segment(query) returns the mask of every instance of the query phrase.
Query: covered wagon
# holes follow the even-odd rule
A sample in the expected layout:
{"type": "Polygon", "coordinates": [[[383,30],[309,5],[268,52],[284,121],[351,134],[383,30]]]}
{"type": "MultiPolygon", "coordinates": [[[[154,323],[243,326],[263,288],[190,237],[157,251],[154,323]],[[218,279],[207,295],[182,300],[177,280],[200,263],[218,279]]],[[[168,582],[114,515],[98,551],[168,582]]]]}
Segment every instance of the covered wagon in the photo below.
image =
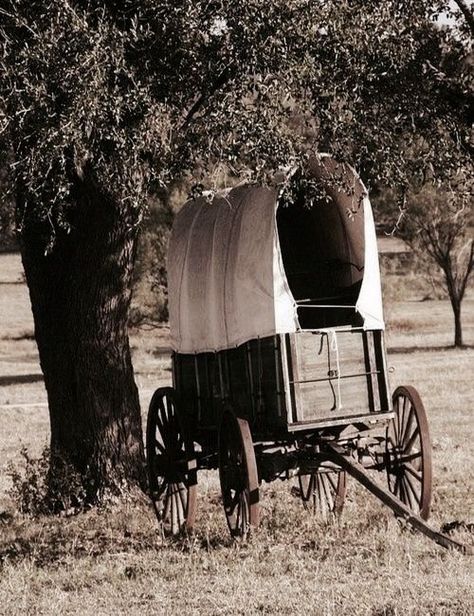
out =
{"type": "Polygon", "coordinates": [[[147,454],[151,495],[159,520],[174,533],[194,524],[198,470],[219,468],[224,510],[232,535],[245,535],[259,520],[259,486],[262,481],[294,478],[293,491],[325,517],[340,513],[345,499],[347,471],[384,497],[399,514],[412,515],[420,520],[428,517],[431,493],[431,463],[430,440],[424,407],[414,387],[398,387],[391,397],[387,377],[381,288],[374,222],[367,191],[354,169],[327,156],[314,156],[304,173],[319,187],[320,200],[309,207],[304,193],[288,202],[280,189],[244,184],[210,197],[204,196],[186,202],[176,217],[169,246],[168,267],[170,327],[173,350],[173,387],[156,390],[150,405],[147,429],[147,454]],[[388,479],[388,488],[374,488],[366,469],[381,470],[388,479]]]}

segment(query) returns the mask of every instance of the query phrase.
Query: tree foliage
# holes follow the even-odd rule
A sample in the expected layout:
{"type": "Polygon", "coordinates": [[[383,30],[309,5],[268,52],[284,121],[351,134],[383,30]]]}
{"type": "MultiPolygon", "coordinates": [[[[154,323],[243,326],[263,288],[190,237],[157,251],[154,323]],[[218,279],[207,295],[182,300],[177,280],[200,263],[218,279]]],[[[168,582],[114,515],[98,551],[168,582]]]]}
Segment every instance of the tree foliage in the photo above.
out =
{"type": "Polygon", "coordinates": [[[461,178],[457,190],[445,191],[436,190],[433,186],[426,186],[417,194],[409,196],[407,205],[410,215],[403,221],[401,232],[404,238],[415,250],[428,256],[432,264],[438,267],[442,271],[445,291],[449,298],[453,309],[455,329],[454,341],[456,346],[463,346],[461,315],[461,305],[474,264],[474,243],[473,232],[474,228],[473,191],[461,178]]]}
{"type": "Polygon", "coordinates": [[[132,0],[92,3],[85,0],[9,0],[1,11],[3,147],[14,150],[13,179],[21,183],[25,197],[18,226],[40,222],[47,241],[70,228],[69,209],[74,206],[73,184],[77,176],[88,175],[111,195],[131,225],[139,224],[148,191],[165,186],[183,172],[202,178],[220,160],[234,170],[264,180],[268,171],[300,161],[308,148],[325,150],[353,163],[369,178],[403,186],[426,174],[440,178],[472,165],[473,74],[468,62],[469,40],[453,30],[438,28],[433,21],[446,4],[395,0],[384,2],[354,0],[348,1],[272,0],[265,7],[257,0],[195,2],[132,0]]]}

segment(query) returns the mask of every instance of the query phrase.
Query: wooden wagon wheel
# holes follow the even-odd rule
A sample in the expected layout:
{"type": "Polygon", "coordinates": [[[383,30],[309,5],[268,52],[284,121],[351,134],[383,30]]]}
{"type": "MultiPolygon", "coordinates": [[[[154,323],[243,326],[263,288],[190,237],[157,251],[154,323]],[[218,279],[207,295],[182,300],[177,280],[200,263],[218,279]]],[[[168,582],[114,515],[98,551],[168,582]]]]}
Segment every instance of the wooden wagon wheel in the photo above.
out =
{"type": "Polygon", "coordinates": [[[386,433],[386,468],[389,488],[392,493],[424,519],[428,519],[430,509],[432,480],[431,443],[425,409],[417,390],[410,386],[399,386],[393,394],[393,405],[395,416],[388,426],[386,433]]]}
{"type": "Polygon", "coordinates": [[[194,524],[196,505],[196,479],[197,473],[192,442],[184,435],[179,414],[175,391],[171,388],[159,388],[154,393],[150,403],[147,422],[146,438],[147,460],[150,494],[158,520],[162,523],[167,532],[177,534],[184,529],[190,530],[194,524]]]}
{"type": "Polygon", "coordinates": [[[224,509],[230,532],[233,537],[245,537],[252,527],[257,527],[259,520],[259,495],[257,466],[250,429],[247,421],[237,417],[230,411],[226,411],[223,416],[219,433],[219,473],[224,509]]]}
{"type": "Polygon", "coordinates": [[[298,476],[299,488],[299,494],[306,509],[311,509],[313,513],[320,516],[323,520],[327,521],[333,516],[338,517],[342,512],[343,507],[347,490],[347,476],[345,471],[321,471],[306,475],[298,476]]]}

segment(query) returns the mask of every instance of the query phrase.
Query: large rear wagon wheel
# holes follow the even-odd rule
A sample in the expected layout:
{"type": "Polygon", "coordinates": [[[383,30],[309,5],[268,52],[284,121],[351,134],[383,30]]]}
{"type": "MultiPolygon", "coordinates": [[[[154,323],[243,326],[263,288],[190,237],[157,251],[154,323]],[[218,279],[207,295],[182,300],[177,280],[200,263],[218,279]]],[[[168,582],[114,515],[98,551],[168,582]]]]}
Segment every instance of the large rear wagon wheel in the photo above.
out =
{"type": "Polygon", "coordinates": [[[431,443],[426,413],[420,397],[415,388],[410,386],[399,386],[393,394],[393,407],[395,414],[386,431],[386,467],[389,489],[397,497],[425,520],[429,517],[432,487],[432,476],[431,443]]]}
{"type": "Polygon", "coordinates": [[[299,487],[298,491],[303,503],[304,507],[309,510],[315,515],[320,517],[325,521],[329,521],[334,517],[339,517],[343,509],[347,488],[347,474],[343,471],[321,471],[298,477],[299,487]]]}
{"type": "Polygon", "coordinates": [[[149,483],[149,491],[158,520],[162,523],[166,532],[176,535],[184,530],[191,530],[195,521],[197,472],[192,442],[184,434],[175,392],[172,388],[159,388],[154,393],[150,403],[147,422],[146,439],[147,460],[149,483]]]}
{"type": "Polygon", "coordinates": [[[236,417],[231,411],[226,411],[223,416],[219,433],[219,472],[223,503],[228,526],[232,536],[245,538],[252,527],[257,527],[259,520],[259,487],[256,461],[252,438],[248,422],[241,418],[236,417]]]}

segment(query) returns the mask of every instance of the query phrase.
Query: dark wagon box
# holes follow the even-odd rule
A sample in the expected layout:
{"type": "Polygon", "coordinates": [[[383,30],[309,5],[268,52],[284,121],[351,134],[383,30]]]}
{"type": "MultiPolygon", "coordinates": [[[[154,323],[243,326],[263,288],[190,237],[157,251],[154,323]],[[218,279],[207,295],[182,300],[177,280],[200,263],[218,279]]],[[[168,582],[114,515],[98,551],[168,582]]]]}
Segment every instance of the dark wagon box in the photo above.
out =
{"type": "Polygon", "coordinates": [[[217,430],[223,406],[229,401],[254,426],[254,434],[262,436],[280,427],[291,431],[351,422],[369,415],[376,418],[392,409],[388,395],[383,337],[380,331],[348,331],[335,333],[309,332],[272,336],[247,342],[233,349],[210,353],[173,355],[174,386],[180,397],[185,421],[195,430],[217,430]]]}

